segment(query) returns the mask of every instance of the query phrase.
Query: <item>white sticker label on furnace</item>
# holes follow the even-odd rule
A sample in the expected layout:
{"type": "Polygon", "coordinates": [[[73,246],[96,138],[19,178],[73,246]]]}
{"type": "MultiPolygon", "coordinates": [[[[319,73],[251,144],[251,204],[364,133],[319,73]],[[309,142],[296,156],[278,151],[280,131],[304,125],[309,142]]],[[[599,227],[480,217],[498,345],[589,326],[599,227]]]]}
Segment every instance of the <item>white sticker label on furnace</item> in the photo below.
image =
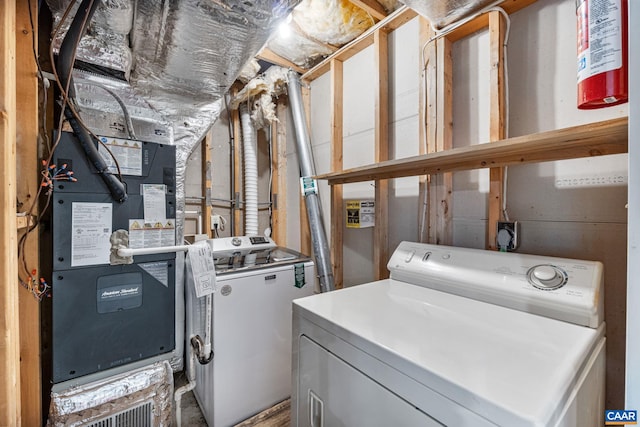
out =
{"type": "Polygon", "coordinates": [[[110,242],[110,238],[112,231],[112,203],[90,203],[72,202],[72,211],[71,262],[71,267],[105,264],[109,264],[110,250],[111,246],[110,242]]]}
{"type": "Polygon", "coordinates": [[[122,175],[142,176],[142,149],[140,141],[122,139],[100,136],[101,143],[98,148],[100,154],[105,161],[110,171],[114,174],[118,174],[118,166],[122,175]],[[117,167],[114,160],[114,156],[118,164],[117,167]]]}

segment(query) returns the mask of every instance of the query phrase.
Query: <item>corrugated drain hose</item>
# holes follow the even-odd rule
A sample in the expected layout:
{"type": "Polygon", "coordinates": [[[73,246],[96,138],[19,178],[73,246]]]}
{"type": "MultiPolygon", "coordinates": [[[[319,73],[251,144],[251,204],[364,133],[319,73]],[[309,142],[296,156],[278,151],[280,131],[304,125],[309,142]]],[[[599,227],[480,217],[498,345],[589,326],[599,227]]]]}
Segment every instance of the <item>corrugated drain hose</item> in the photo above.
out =
{"type": "MultiPolygon", "coordinates": [[[[83,0],[65,36],[60,48],[57,63],[57,67],[60,83],[63,88],[68,87],[67,97],[69,102],[74,102],[75,92],[71,72],[73,67],[74,53],[81,38],[97,7],[101,0],[83,0]]],[[[110,172],[106,163],[99,153],[97,148],[98,140],[80,124],[70,107],[66,104],[64,113],[88,159],[97,170],[100,176],[105,183],[114,199],[121,203],[127,200],[126,188],[122,182],[110,172]]]]}

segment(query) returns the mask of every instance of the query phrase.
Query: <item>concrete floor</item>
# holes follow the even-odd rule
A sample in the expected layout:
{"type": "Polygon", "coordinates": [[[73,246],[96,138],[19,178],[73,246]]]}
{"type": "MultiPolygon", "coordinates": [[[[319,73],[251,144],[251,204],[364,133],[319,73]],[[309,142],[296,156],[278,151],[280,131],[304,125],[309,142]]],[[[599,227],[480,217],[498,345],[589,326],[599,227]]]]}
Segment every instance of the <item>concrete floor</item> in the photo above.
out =
{"type": "Polygon", "coordinates": [[[183,395],[182,400],[181,409],[182,407],[181,421],[181,425],[185,427],[207,427],[207,424],[199,407],[192,391],[183,395]]]}
{"type": "MultiPolygon", "coordinates": [[[[184,427],[208,427],[203,415],[192,391],[191,391],[182,395],[181,406],[181,425],[184,427]]],[[[174,374],[174,388],[177,389],[186,383],[186,376],[184,371],[174,374]]]]}
{"type": "MultiPolygon", "coordinates": [[[[290,405],[288,399],[235,426],[236,427],[290,427],[290,405]]],[[[181,425],[184,427],[208,427],[208,426],[192,391],[182,395],[181,406],[181,425]]],[[[186,383],[186,377],[184,371],[174,375],[174,384],[175,390],[186,383]]]]}

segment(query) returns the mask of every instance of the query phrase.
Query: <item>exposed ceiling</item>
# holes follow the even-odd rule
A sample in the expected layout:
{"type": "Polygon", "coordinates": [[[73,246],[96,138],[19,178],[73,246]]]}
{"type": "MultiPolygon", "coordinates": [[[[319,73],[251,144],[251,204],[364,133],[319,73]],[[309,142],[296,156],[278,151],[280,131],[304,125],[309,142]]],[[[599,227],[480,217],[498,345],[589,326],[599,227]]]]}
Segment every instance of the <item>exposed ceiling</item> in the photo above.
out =
{"type": "MultiPolygon", "coordinates": [[[[384,19],[402,4],[395,0],[277,0],[267,2],[251,0],[95,0],[102,1],[77,51],[77,67],[99,74],[114,77],[121,82],[113,85],[112,90],[122,90],[122,81],[127,88],[124,98],[141,97],[148,108],[136,110],[136,103],[132,102],[135,114],[145,114],[148,109],[155,120],[160,117],[173,128],[172,143],[192,145],[199,140],[218,116],[224,95],[247,64],[251,65],[254,57],[303,72],[356,38],[377,22],[384,19]]],[[[445,25],[486,5],[491,0],[402,0],[440,26],[445,25]]],[[[46,0],[57,23],[61,21],[64,12],[71,3],[70,17],[74,16],[79,0],[46,0]]],[[[59,46],[69,24],[69,17],[61,26],[61,31],[54,35],[53,44],[55,48],[59,46]]],[[[244,77],[247,81],[261,68],[254,65],[244,69],[244,77]]],[[[119,105],[111,100],[112,113],[121,114],[119,105]]],[[[101,105],[99,112],[109,111],[108,107],[101,105]]]]}

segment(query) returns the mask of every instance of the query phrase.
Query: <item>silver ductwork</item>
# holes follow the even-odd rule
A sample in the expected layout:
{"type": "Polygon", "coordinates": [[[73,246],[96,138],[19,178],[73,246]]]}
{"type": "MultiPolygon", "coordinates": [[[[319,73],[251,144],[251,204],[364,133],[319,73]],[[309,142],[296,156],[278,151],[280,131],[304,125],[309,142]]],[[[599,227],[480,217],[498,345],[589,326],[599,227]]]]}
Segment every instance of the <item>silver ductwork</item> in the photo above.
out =
{"type": "Polygon", "coordinates": [[[448,26],[466,18],[486,8],[503,1],[489,0],[400,0],[405,4],[429,20],[432,26],[436,30],[441,30],[448,26]]]}
{"type": "MultiPolygon", "coordinates": [[[[305,199],[314,253],[322,292],[333,291],[335,287],[329,248],[322,218],[319,196],[317,191],[305,191],[305,199]]],[[[298,74],[290,69],[288,76],[289,97],[296,136],[296,145],[301,177],[305,179],[311,179],[316,175],[311,148],[311,141],[308,133],[302,100],[301,85],[298,74]]]]}

